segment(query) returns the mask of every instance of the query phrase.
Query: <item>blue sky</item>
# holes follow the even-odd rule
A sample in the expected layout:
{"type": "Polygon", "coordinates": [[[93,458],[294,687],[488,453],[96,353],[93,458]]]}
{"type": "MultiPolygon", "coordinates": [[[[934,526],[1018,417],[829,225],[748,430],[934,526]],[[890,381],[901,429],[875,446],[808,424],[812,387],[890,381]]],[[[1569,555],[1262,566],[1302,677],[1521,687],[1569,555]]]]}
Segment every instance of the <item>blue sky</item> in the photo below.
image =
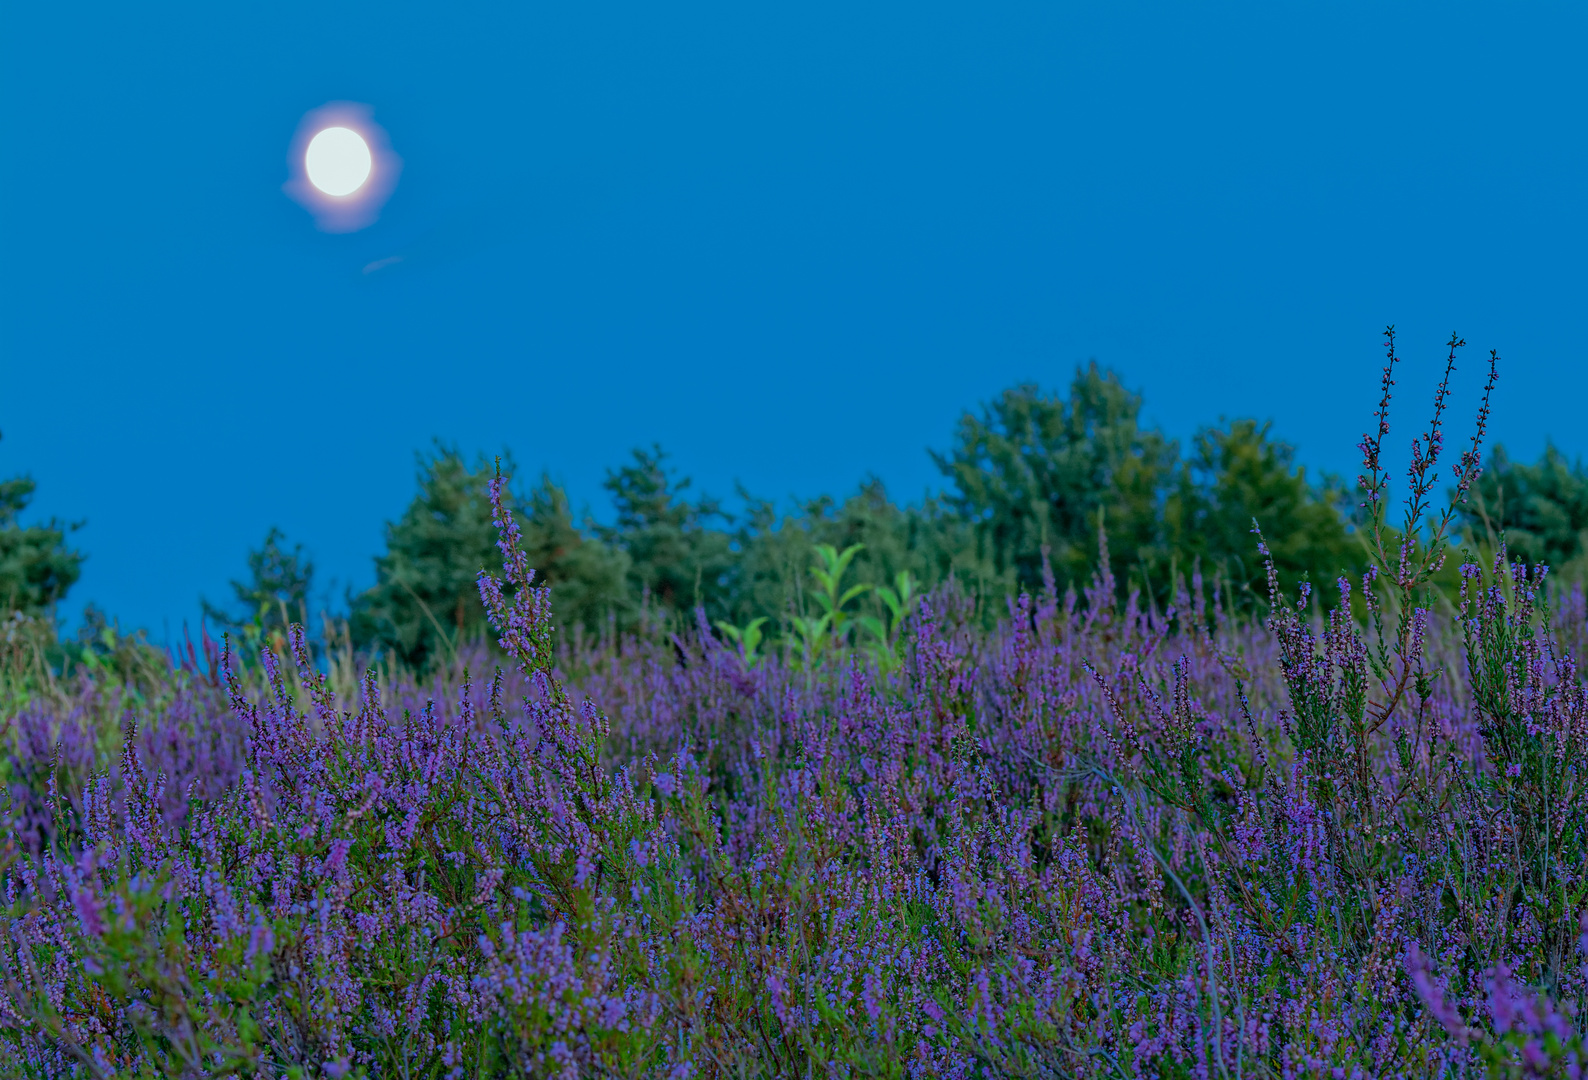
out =
{"type": "Polygon", "coordinates": [[[1423,415],[1443,340],[1454,327],[1468,337],[1467,386],[1491,346],[1505,357],[1494,431],[1518,455],[1536,455],[1547,435],[1574,455],[1588,451],[1582,410],[1588,76],[1580,5],[1098,4],[342,4],[272,3],[6,4],[0,27],[0,474],[33,473],[39,514],[88,521],[75,540],[91,556],[67,614],[89,601],[157,633],[195,615],[200,592],[217,599],[271,524],[310,547],[322,581],[367,585],[383,529],[413,494],[413,453],[438,436],[471,452],[510,447],[524,470],[547,469],[599,513],[601,476],[634,445],[660,441],[704,490],[727,496],[736,480],[769,497],[848,492],[869,472],[910,498],[939,482],[925,448],[945,446],[957,415],[1017,380],[1057,385],[1094,356],[1145,392],[1147,416],[1181,439],[1221,414],[1269,417],[1312,466],[1354,472],[1353,444],[1370,419],[1383,324],[1398,323],[1408,361],[1400,437],[1423,415]],[[378,223],[349,235],[326,235],[283,192],[289,143],[303,114],[336,99],[371,105],[404,169],[378,223]]]}

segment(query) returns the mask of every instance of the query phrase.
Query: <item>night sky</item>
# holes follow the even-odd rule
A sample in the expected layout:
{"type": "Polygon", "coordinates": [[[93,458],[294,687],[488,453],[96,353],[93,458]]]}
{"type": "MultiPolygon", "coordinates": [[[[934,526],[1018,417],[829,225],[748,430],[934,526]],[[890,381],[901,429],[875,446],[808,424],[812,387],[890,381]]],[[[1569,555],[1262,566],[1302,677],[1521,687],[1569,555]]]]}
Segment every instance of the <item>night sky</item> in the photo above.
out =
{"type": "Polygon", "coordinates": [[[1469,408],[1488,348],[1504,357],[1494,432],[1517,456],[1536,456],[1548,436],[1573,455],[1588,453],[1583,336],[1588,69],[1582,5],[1192,4],[332,4],[4,4],[0,25],[0,476],[30,471],[40,484],[35,516],[87,521],[73,541],[90,556],[65,616],[91,601],[162,639],[243,571],[244,555],[275,524],[313,552],[321,586],[368,585],[383,529],[414,493],[414,453],[438,437],[472,454],[510,448],[524,471],[548,470],[600,515],[602,476],[636,445],[660,442],[701,489],[729,497],[736,481],[769,498],[849,493],[870,472],[907,500],[941,483],[926,448],[947,446],[957,415],[1017,380],[1061,387],[1088,358],[1115,367],[1146,399],[1146,416],[1180,439],[1223,414],[1269,417],[1310,466],[1355,475],[1354,444],[1371,419],[1384,323],[1398,323],[1407,363],[1396,444],[1424,419],[1444,340],[1457,328],[1469,339],[1456,414],[1469,408]],[[289,148],[303,116],[333,100],[367,104],[403,162],[400,181],[372,226],[332,235],[285,193],[289,148]]]}

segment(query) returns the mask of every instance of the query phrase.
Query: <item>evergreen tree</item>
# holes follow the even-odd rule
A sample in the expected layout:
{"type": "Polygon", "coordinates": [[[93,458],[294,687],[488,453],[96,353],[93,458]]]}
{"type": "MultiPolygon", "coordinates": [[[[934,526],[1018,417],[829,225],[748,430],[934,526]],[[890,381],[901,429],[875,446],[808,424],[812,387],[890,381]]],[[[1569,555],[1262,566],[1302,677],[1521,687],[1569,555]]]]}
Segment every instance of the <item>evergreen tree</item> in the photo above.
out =
{"type": "Polygon", "coordinates": [[[247,581],[234,580],[230,582],[236,610],[232,613],[202,600],[205,616],[223,628],[239,630],[254,625],[264,632],[283,631],[290,622],[308,622],[308,601],[315,569],[299,543],[287,549],[285,533],[273,526],[268,532],[261,547],[248,553],[247,560],[249,577],[247,581]]]}
{"type": "Polygon", "coordinates": [[[1050,547],[1052,565],[1061,585],[1084,583],[1096,562],[1099,523],[1105,525],[1114,572],[1123,581],[1137,567],[1154,563],[1160,554],[1160,509],[1162,496],[1174,473],[1178,449],[1158,431],[1140,426],[1141,397],[1125,388],[1118,375],[1093,364],[1076,372],[1067,397],[1044,394],[1032,383],[1011,388],[983,409],[981,416],[964,415],[949,453],[932,455],[953,487],[947,496],[949,506],[975,528],[980,550],[997,574],[1010,570],[1020,585],[1033,590],[1041,585],[1041,548],[1050,547]]]}
{"type": "Polygon", "coordinates": [[[485,622],[476,586],[478,570],[500,563],[487,488],[495,467],[482,457],[471,471],[459,452],[438,444],[430,455],[419,455],[418,492],[400,519],[386,526],[386,552],[375,559],[376,583],[351,601],[350,629],[355,645],[387,649],[409,664],[421,668],[454,652],[463,643],[484,634],[485,622]]]}
{"type": "Polygon", "coordinates": [[[1305,469],[1295,464],[1295,447],[1271,437],[1271,424],[1239,419],[1199,430],[1165,509],[1166,540],[1183,570],[1199,559],[1205,571],[1220,567],[1236,588],[1266,599],[1265,569],[1251,528],[1257,521],[1286,590],[1304,577],[1316,583],[1332,582],[1341,572],[1359,570],[1363,556],[1339,510],[1345,495],[1338,481],[1326,476],[1318,485],[1308,481],[1305,469]]]}
{"type": "Polygon", "coordinates": [[[68,546],[65,534],[78,526],[68,526],[54,519],[42,524],[23,526],[19,520],[34,496],[36,484],[28,475],[0,481],[0,612],[19,611],[32,615],[49,613],[80,577],[84,555],[68,546]]]}
{"type": "Polygon", "coordinates": [[[1578,573],[1588,538],[1588,473],[1580,460],[1570,461],[1551,442],[1536,463],[1530,465],[1513,461],[1501,446],[1496,445],[1465,509],[1466,524],[1477,533],[1498,540],[1502,533],[1512,556],[1533,565],[1545,565],[1578,573]]]}
{"type": "Polygon", "coordinates": [[[731,523],[716,500],[703,496],[692,502],[683,494],[692,482],[687,477],[680,480],[665,464],[667,455],[659,446],[633,450],[633,462],[609,473],[603,485],[610,492],[617,514],[614,526],[597,528],[599,537],[628,556],[627,579],[635,597],[647,592],[660,605],[684,613],[701,604],[713,618],[724,615],[732,560],[729,534],[713,525],[731,523]]]}
{"type": "Polygon", "coordinates": [[[554,618],[560,627],[583,626],[594,630],[611,619],[619,626],[627,625],[638,601],[627,589],[628,554],[580,530],[575,523],[566,492],[545,474],[530,492],[524,507],[522,545],[540,579],[550,584],[554,618]]]}
{"type": "MultiPolygon", "coordinates": [[[[438,445],[432,454],[419,457],[418,492],[402,517],[386,528],[386,552],[376,559],[376,584],[351,601],[350,629],[356,646],[386,648],[411,666],[424,667],[488,632],[476,585],[479,570],[501,565],[489,499],[489,486],[497,465],[481,456],[471,470],[457,450],[438,445]]],[[[622,621],[635,604],[624,585],[626,563],[623,554],[582,533],[574,523],[565,492],[544,475],[525,501],[509,498],[523,533],[522,545],[537,573],[537,581],[551,585],[553,608],[559,626],[597,625],[613,614],[622,621]]]]}

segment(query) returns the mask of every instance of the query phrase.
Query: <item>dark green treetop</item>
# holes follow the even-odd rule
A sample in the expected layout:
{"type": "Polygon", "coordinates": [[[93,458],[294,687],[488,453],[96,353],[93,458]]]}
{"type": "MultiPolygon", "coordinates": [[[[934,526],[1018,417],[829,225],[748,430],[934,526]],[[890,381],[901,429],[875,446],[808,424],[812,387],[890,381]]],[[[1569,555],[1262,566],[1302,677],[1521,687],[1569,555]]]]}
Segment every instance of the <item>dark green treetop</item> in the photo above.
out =
{"type": "Polygon", "coordinates": [[[1260,526],[1286,590],[1303,578],[1320,584],[1361,568],[1364,559],[1341,511],[1346,495],[1337,478],[1325,476],[1316,484],[1309,481],[1305,469],[1295,463],[1295,447],[1271,436],[1272,423],[1238,419],[1200,429],[1192,439],[1192,452],[1182,467],[1164,510],[1166,544],[1184,568],[1199,559],[1205,570],[1221,569],[1234,587],[1257,597],[1265,596],[1264,567],[1257,553],[1253,522],[1260,526]]]}
{"type": "Polygon", "coordinates": [[[24,526],[18,521],[36,493],[36,483],[28,475],[0,481],[0,611],[20,611],[31,615],[49,612],[80,577],[84,555],[67,545],[67,533],[78,526],[64,524],[52,518],[46,523],[24,526]]]}
{"type": "Polygon", "coordinates": [[[691,502],[684,493],[691,483],[687,477],[680,480],[666,464],[667,454],[657,445],[648,450],[633,449],[631,463],[609,472],[603,486],[610,492],[616,513],[615,525],[597,527],[597,535],[610,546],[627,554],[627,579],[635,595],[646,591],[661,605],[683,612],[701,604],[713,618],[723,614],[732,556],[726,527],[731,521],[718,502],[705,495],[691,502]]]}
{"type": "Polygon", "coordinates": [[[1043,393],[1034,383],[1008,389],[976,415],[967,413],[961,420],[949,453],[932,455],[952,486],[945,499],[976,529],[979,546],[998,572],[1012,570],[1020,585],[1033,590],[1042,584],[1041,551],[1047,545],[1060,587],[1087,580],[1096,560],[1099,523],[1105,524],[1115,575],[1124,581],[1132,568],[1155,561],[1160,552],[1159,519],[1162,494],[1172,477],[1177,455],[1176,445],[1157,430],[1141,427],[1141,396],[1126,389],[1118,375],[1093,363],[1075,373],[1067,396],[1043,393]]]}
{"type": "Polygon", "coordinates": [[[636,600],[627,590],[628,556],[624,551],[609,546],[580,528],[575,520],[566,491],[545,473],[529,492],[523,507],[521,545],[540,579],[550,584],[552,591],[552,609],[557,623],[564,627],[581,626],[594,629],[613,619],[619,627],[627,624],[633,613],[636,600]]]}
{"type": "Polygon", "coordinates": [[[438,444],[431,453],[418,455],[418,492],[399,520],[386,524],[386,552],[375,559],[376,583],[351,600],[350,629],[355,644],[387,649],[418,669],[455,651],[462,643],[485,632],[485,622],[477,591],[476,576],[481,567],[495,566],[499,558],[487,487],[495,466],[482,458],[471,471],[458,451],[438,444]]]}
{"type": "MultiPolygon", "coordinates": [[[[418,492],[400,519],[386,526],[386,552],[375,559],[376,583],[350,601],[350,632],[356,646],[387,649],[411,665],[422,668],[488,632],[476,584],[480,569],[500,566],[488,486],[499,465],[481,456],[471,469],[458,450],[438,444],[432,453],[419,456],[418,492]]],[[[524,500],[514,500],[524,548],[540,581],[550,584],[557,624],[595,626],[612,614],[622,620],[634,603],[625,588],[625,558],[578,529],[563,489],[545,475],[524,500]]],[[[503,460],[499,467],[511,476],[512,462],[503,460]]]]}
{"type": "Polygon", "coordinates": [[[1532,565],[1548,565],[1558,571],[1582,560],[1588,538],[1588,474],[1581,460],[1570,460],[1550,442],[1537,462],[1530,465],[1512,460],[1501,445],[1495,447],[1464,511],[1467,525],[1477,534],[1498,540],[1502,532],[1511,556],[1532,565]]]}
{"type": "Polygon", "coordinates": [[[246,627],[257,627],[261,632],[284,631],[289,623],[309,621],[308,604],[313,581],[314,567],[300,543],[287,547],[285,534],[278,527],[270,527],[260,548],[248,552],[248,579],[230,581],[235,608],[230,612],[205,600],[201,601],[205,616],[223,628],[240,630],[246,627]]]}

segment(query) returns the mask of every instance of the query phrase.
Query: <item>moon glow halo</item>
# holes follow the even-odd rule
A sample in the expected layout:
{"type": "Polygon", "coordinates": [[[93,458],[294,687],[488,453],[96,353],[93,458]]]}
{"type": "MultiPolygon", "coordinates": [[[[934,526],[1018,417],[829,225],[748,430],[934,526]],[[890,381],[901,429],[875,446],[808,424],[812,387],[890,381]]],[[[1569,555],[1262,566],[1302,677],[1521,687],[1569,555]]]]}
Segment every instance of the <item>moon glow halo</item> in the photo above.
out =
{"type": "Polygon", "coordinates": [[[282,191],[309,212],[319,230],[334,233],[354,232],[373,224],[396,185],[403,164],[393,151],[384,129],[373,120],[373,111],[368,105],[345,101],[328,103],[303,115],[288,151],[288,178],[282,191]]]}

